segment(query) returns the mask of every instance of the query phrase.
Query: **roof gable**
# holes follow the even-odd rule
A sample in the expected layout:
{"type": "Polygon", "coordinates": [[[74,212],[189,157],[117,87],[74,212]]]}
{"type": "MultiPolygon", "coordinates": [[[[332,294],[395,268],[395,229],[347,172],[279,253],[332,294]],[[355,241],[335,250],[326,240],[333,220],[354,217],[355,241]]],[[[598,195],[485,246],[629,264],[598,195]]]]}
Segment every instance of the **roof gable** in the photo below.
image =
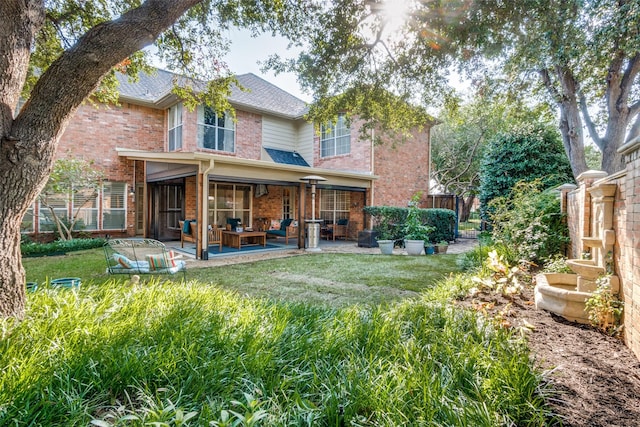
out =
{"type": "MultiPolygon", "coordinates": [[[[303,101],[280,88],[251,73],[236,75],[239,85],[246,90],[242,90],[233,84],[229,101],[234,106],[246,108],[291,119],[301,119],[308,110],[307,104],[303,101]]],[[[136,82],[130,81],[127,76],[118,73],[118,78],[120,85],[120,95],[125,98],[147,104],[157,104],[171,94],[175,78],[180,76],[165,70],[158,69],[152,74],[141,72],[136,82]]]]}

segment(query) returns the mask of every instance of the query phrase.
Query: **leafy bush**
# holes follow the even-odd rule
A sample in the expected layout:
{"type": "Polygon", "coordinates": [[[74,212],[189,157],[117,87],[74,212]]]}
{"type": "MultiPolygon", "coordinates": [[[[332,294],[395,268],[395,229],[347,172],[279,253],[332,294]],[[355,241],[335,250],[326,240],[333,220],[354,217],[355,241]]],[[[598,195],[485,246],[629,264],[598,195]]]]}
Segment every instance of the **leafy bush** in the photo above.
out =
{"type": "Polygon", "coordinates": [[[417,206],[417,201],[414,197],[410,204],[403,228],[404,238],[410,240],[421,240],[427,243],[430,241],[430,235],[436,228],[424,224],[423,219],[420,214],[419,209],[417,206]]]}
{"type": "Polygon", "coordinates": [[[65,240],[58,240],[48,243],[41,243],[29,241],[23,241],[21,244],[21,252],[24,257],[43,256],[63,253],[87,249],[102,247],[105,243],[105,239],[99,238],[79,238],[81,239],[65,240]]]}
{"type": "Polygon", "coordinates": [[[552,256],[545,260],[543,271],[549,273],[572,273],[572,271],[566,262],[566,258],[561,254],[557,254],[552,256]]]}
{"type": "MultiPolygon", "coordinates": [[[[409,212],[409,208],[403,207],[377,206],[368,206],[363,209],[364,213],[372,216],[374,223],[373,230],[378,232],[379,240],[384,238],[380,236],[389,236],[385,239],[398,240],[402,240],[405,236],[404,228],[409,212]]],[[[429,240],[433,243],[443,240],[450,241],[454,240],[455,212],[448,209],[429,209],[415,208],[417,218],[419,218],[420,223],[434,228],[430,234],[429,240]]]]}
{"type": "Polygon", "coordinates": [[[544,188],[549,188],[574,181],[570,165],[559,136],[557,130],[549,128],[525,129],[512,133],[500,135],[490,142],[482,162],[479,193],[481,215],[483,219],[490,220],[491,214],[490,202],[496,198],[509,196],[516,183],[522,181],[529,182],[540,179],[544,188]]]}
{"type": "Polygon", "coordinates": [[[562,252],[563,247],[569,240],[567,227],[563,220],[563,216],[560,211],[560,201],[556,192],[542,190],[543,180],[535,180],[531,182],[521,181],[514,186],[510,197],[499,197],[493,200],[490,205],[493,210],[492,218],[493,226],[493,242],[504,244],[515,256],[519,260],[537,262],[562,252]]]}
{"type": "Polygon", "coordinates": [[[597,287],[590,298],[585,301],[585,311],[588,313],[590,324],[603,332],[613,336],[618,336],[620,332],[620,321],[623,310],[623,302],[618,299],[617,296],[612,293],[610,281],[610,275],[603,275],[596,280],[597,287]]]}

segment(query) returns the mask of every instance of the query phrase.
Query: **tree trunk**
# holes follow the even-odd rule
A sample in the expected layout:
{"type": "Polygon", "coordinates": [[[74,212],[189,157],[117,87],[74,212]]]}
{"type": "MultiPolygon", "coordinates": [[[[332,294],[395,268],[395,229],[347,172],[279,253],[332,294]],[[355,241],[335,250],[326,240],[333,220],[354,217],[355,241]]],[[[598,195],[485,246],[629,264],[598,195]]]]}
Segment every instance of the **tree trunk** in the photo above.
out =
{"type": "Polygon", "coordinates": [[[27,73],[32,45],[36,33],[42,28],[45,14],[44,2],[35,0],[3,0],[0,4],[0,14],[4,23],[0,26],[0,127],[0,249],[0,316],[22,317],[25,309],[25,277],[20,254],[20,224],[25,213],[44,186],[52,169],[58,141],[71,117],[83,100],[92,93],[112,67],[152,42],[187,10],[203,0],[149,0],[113,21],[100,24],[89,30],[75,45],[65,52],[43,73],[17,117],[13,117],[27,73]]]}
{"type": "Polygon", "coordinates": [[[475,195],[470,195],[465,198],[460,196],[460,202],[463,204],[459,210],[460,222],[468,222],[469,220],[471,211],[475,197],[475,195]]]}

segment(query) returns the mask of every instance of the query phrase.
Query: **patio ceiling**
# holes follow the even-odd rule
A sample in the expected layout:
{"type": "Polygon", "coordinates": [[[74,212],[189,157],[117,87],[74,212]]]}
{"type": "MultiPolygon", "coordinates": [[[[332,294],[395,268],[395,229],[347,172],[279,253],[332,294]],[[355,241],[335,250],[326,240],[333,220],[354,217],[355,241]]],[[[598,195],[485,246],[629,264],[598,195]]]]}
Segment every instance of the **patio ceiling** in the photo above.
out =
{"type": "Polygon", "coordinates": [[[151,181],[193,175],[199,171],[203,173],[207,172],[211,179],[230,180],[241,182],[261,183],[281,185],[292,184],[299,184],[302,177],[309,175],[320,175],[328,180],[323,183],[322,188],[337,188],[366,189],[371,188],[373,182],[378,176],[369,174],[282,164],[268,161],[240,159],[233,157],[213,154],[192,152],[151,152],[147,151],[116,148],[118,155],[131,160],[139,160],[165,165],[151,171],[146,180],[151,181]]]}

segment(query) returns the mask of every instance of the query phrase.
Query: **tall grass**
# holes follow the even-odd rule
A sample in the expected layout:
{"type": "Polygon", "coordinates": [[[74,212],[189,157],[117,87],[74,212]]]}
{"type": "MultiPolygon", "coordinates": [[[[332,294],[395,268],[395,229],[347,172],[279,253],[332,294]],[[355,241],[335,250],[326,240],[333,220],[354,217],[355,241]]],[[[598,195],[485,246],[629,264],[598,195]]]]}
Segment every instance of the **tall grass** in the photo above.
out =
{"type": "Polygon", "coordinates": [[[99,426],[186,425],[302,425],[325,426],[344,425],[379,426],[406,425],[451,426],[544,425],[546,419],[538,375],[530,368],[526,346],[503,331],[493,329],[470,313],[452,307],[437,290],[422,297],[391,304],[350,305],[342,308],[250,298],[200,282],[177,283],[156,281],[133,287],[125,281],[111,281],[74,290],[45,289],[29,295],[27,317],[22,321],[1,320],[0,363],[0,425],[84,426],[92,423],[99,426]]]}

